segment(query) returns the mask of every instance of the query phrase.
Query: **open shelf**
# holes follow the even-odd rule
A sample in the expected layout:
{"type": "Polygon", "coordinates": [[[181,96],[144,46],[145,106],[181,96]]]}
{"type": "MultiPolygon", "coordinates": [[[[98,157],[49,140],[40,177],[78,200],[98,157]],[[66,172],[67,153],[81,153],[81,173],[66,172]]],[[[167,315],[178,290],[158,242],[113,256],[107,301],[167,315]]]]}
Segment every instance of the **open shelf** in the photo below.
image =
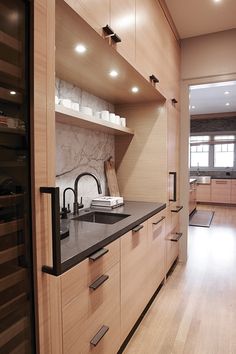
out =
{"type": "Polygon", "coordinates": [[[23,51],[22,50],[22,46],[21,42],[16,39],[8,34],[2,31],[0,31],[0,43],[1,43],[19,52],[23,51]]]}
{"type": "Polygon", "coordinates": [[[91,129],[108,133],[116,135],[134,135],[134,131],[126,127],[122,127],[116,124],[84,114],[65,107],[57,104],[55,109],[56,115],[56,121],[60,123],[78,126],[84,128],[91,129]]]}
{"type": "Polygon", "coordinates": [[[0,237],[12,233],[19,231],[19,230],[23,230],[24,226],[24,220],[22,219],[17,219],[19,220],[14,220],[9,222],[3,223],[0,224],[0,237]]]}
{"type": "Polygon", "coordinates": [[[21,72],[21,68],[17,66],[0,59],[0,72],[2,72],[10,76],[12,76],[18,79],[21,79],[22,74],[21,72]]]}
{"type": "Polygon", "coordinates": [[[25,135],[26,134],[25,130],[16,128],[10,128],[3,126],[0,125],[0,133],[13,134],[21,135],[25,135]]]}
{"type": "Polygon", "coordinates": [[[14,206],[21,203],[23,200],[24,194],[13,194],[11,195],[6,195],[0,196],[0,208],[11,206],[14,206]]]}
{"type": "Polygon", "coordinates": [[[104,39],[93,29],[63,0],[56,1],[56,75],[58,78],[74,84],[82,89],[87,91],[105,100],[114,104],[138,103],[154,101],[156,102],[165,101],[165,97],[131,65],[104,39]],[[75,51],[75,47],[78,42],[86,44],[88,50],[82,56],[75,51]],[[116,69],[119,73],[118,77],[112,78],[108,75],[111,69],[116,69]],[[134,85],[139,87],[139,93],[132,93],[131,89],[134,85]]]}

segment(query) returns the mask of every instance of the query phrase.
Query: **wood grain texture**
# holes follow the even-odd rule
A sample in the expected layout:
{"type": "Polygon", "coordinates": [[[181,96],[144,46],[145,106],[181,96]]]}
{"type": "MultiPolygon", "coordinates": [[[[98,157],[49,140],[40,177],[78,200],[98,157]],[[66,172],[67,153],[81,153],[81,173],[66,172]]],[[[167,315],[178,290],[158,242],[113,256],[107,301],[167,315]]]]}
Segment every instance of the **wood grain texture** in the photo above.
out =
{"type": "Polygon", "coordinates": [[[187,264],[178,264],[174,271],[167,281],[124,352],[126,354],[168,354],[172,353],[185,354],[209,354],[236,353],[235,333],[236,323],[236,305],[235,301],[236,285],[236,237],[235,233],[236,221],[236,208],[215,206],[210,205],[200,208],[215,211],[215,215],[210,228],[191,227],[189,237],[189,255],[187,264]]]}
{"type": "Polygon", "coordinates": [[[231,199],[231,180],[223,179],[212,179],[211,184],[211,201],[213,202],[226,203],[230,203],[231,199]]]}
{"type": "Polygon", "coordinates": [[[115,164],[113,160],[110,158],[104,162],[105,172],[108,186],[109,194],[110,196],[119,197],[120,195],[115,168],[115,164]]]}
{"type": "Polygon", "coordinates": [[[55,186],[55,115],[54,111],[55,93],[55,87],[54,83],[55,77],[55,34],[53,30],[55,23],[55,1],[37,0],[34,3],[34,61],[33,65],[34,75],[34,84],[33,88],[34,96],[34,105],[32,109],[32,113],[34,118],[31,130],[33,144],[32,149],[33,160],[32,163],[32,176],[33,200],[32,204],[34,217],[32,221],[34,234],[33,245],[35,264],[35,279],[36,329],[38,352],[41,354],[60,353],[60,341],[58,336],[54,337],[55,332],[60,333],[60,321],[55,320],[58,314],[54,312],[54,308],[51,304],[51,280],[53,279],[42,272],[42,265],[51,265],[51,240],[50,201],[49,197],[40,195],[39,188],[43,186],[55,186]]]}
{"type": "Polygon", "coordinates": [[[211,185],[209,185],[197,184],[197,192],[196,194],[197,202],[210,202],[211,200],[211,185]]]}
{"type": "Polygon", "coordinates": [[[120,344],[120,264],[118,263],[104,273],[109,277],[100,287],[95,290],[91,290],[87,284],[81,289],[81,293],[63,308],[63,341],[64,353],[76,354],[81,353],[101,353],[108,354],[115,353],[118,351],[120,344]],[[103,325],[110,327],[108,331],[95,348],[89,343],[103,325]]]}

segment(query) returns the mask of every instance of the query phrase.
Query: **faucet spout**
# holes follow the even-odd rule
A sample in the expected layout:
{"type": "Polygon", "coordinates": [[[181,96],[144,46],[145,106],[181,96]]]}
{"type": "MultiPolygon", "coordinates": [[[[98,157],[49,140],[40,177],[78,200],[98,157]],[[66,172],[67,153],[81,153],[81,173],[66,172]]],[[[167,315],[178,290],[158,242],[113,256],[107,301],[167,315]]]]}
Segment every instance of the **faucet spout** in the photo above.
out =
{"type": "Polygon", "coordinates": [[[101,184],[97,177],[93,174],[88,172],[85,172],[80,174],[76,177],[74,184],[75,197],[74,210],[74,214],[76,214],[78,213],[78,209],[79,209],[84,206],[83,205],[78,203],[78,183],[81,177],[82,178],[84,176],[90,176],[94,178],[96,182],[99,195],[100,194],[102,194],[101,184]]]}

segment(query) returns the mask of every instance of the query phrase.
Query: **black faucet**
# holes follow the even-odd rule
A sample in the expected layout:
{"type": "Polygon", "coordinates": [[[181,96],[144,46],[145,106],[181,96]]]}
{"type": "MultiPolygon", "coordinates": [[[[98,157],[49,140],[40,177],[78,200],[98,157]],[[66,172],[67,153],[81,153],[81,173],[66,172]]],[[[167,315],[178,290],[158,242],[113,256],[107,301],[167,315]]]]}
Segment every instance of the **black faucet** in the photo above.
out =
{"type": "Polygon", "coordinates": [[[68,208],[66,208],[65,197],[66,191],[71,190],[73,192],[74,196],[74,205],[76,201],[76,194],[73,188],[67,187],[69,188],[65,188],[63,192],[63,206],[61,210],[61,218],[63,219],[67,219],[67,214],[71,212],[70,209],[70,207],[68,203],[68,208]]]}
{"type": "Polygon", "coordinates": [[[75,199],[73,211],[74,214],[78,214],[78,210],[81,208],[83,208],[82,199],[82,197],[80,203],[78,203],[78,183],[81,177],[86,176],[90,176],[94,178],[97,184],[98,193],[101,194],[102,194],[102,191],[100,182],[97,177],[93,174],[88,172],[84,172],[84,173],[79,174],[75,180],[74,185],[75,199]]]}

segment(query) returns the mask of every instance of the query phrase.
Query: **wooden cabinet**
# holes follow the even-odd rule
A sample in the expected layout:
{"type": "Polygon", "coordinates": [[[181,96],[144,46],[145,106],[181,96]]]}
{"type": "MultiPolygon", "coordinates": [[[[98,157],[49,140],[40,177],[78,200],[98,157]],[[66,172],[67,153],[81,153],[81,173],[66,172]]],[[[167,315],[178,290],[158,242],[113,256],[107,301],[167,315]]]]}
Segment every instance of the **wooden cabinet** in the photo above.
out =
{"type": "Polygon", "coordinates": [[[149,287],[149,297],[151,298],[155,291],[163,280],[165,276],[165,237],[166,233],[165,226],[165,210],[155,215],[148,220],[148,257],[147,255],[148,269],[149,269],[148,274],[147,284],[149,287]]]}
{"type": "Polygon", "coordinates": [[[225,203],[230,203],[231,201],[231,180],[227,179],[212,179],[211,184],[211,200],[212,202],[225,203]]]}
{"type": "Polygon", "coordinates": [[[110,23],[110,0],[102,0],[104,1],[96,0],[65,0],[65,2],[69,5],[94,29],[102,36],[103,32],[102,27],[103,27],[110,23]]]}
{"type": "Polygon", "coordinates": [[[231,182],[231,203],[234,203],[232,204],[236,203],[236,179],[232,179],[231,182]]]}
{"type": "Polygon", "coordinates": [[[72,354],[83,353],[105,353],[109,354],[117,352],[120,346],[120,265],[119,261],[120,255],[120,238],[106,247],[108,252],[101,257],[94,261],[87,259],[82,262],[61,276],[62,303],[63,341],[63,352],[72,354]]]}
{"type": "Polygon", "coordinates": [[[122,41],[116,45],[117,51],[128,61],[133,65],[135,64],[135,24],[136,20],[135,13],[135,0],[124,0],[120,1],[114,0],[110,0],[110,25],[114,32],[118,34],[122,41]]]}
{"type": "Polygon", "coordinates": [[[147,304],[149,297],[149,290],[147,285],[148,279],[148,272],[147,261],[149,256],[148,253],[147,221],[139,225],[144,227],[138,231],[133,230],[122,236],[121,241],[121,336],[122,342],[126,337],[132,328],[147,304]]]}
{"type": "Polygon", "coordinates": [[[197,202],[211,202],[211,184],[197,184],[196,196],[197,202]]]}
{"type": "Polygon", "coordinates": [[[141,74],[148,80],[150,75],[154,74],[160,81],[157,85],[166,98],[170,99],[175,98],[179,101],[179,86],[180,78],[179,74],[180,70],[180,47],[172,31],[161,7],[158,1],[152,0],[143,1],[141,0],[136,0],[136,67],[141,74]]]}

